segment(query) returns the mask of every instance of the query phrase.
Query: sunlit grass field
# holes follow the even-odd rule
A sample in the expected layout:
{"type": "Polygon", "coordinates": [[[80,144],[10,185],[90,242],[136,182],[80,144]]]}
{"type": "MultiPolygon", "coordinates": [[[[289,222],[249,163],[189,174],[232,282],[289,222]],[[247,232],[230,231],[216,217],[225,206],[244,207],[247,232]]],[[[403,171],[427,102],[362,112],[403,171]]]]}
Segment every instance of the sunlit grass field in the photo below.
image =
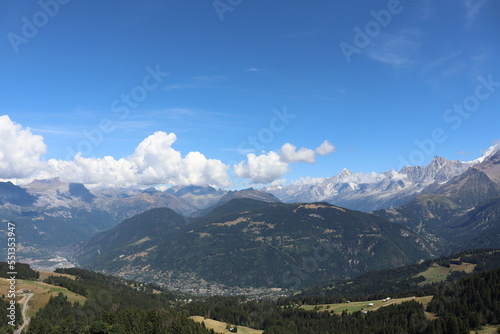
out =
{"type": "MultiPolygon", "coordinates": [[[[19,291],[24,289],[28,289],[29,293],[33,293],[34,295],[29,302],[29,307],[27,313],[28,317],[32,317],[41,308],[47,304],[51,296],[56,296],[60,293],[62,293],[67,297],[70,302],[78,302],[81,304],[85,303],[86,298],[73,292],[72,292],[65,288],[44,283],[40,281],[20,280],[16,280],[16,292],[17,298],[15,299],[19,302],[23,295],[19,291]]],[[[0,278],[0,295],[3,295],[7,296],[9,287],[9,282],[4,278],[0,278]]],[[[44,277],[41,271],[40,278],[44,277]]],[[[55,273],[49,273],[55,275],[60,275],[55,273]]]]}
{"type": "Polygon", "coordinates": [[[423,297],[413,297],[394,299],[384,302],[381,300],[376,300],[356,302],[346,303],[333,304],[313,305],[306,305],[302,306],[303,309],[308,310],[313,310],[315,309],[319,312],[325,311],[339,314],[345,311],[351,313],[357,311],[374,311],[382,307],[397,304],[401,304],[402,302],[414,300],[423,304],[425,308],[430,301],[431,301],[433,296],[425,296],[423,297]],[[373,302],[373,307],[368,305],[373,302]]]}
{"type": "MultiPolygon", "coordinates": [[[[196,316],[189,317],[198,323],[204,322],[206,327],[209,329],[213,329],[217,333],[230,334],[231,332],[230,331],[226,329],[227,323],[213,320],[204,318],[205,317],[197,316],[196,316]]],[[[238,326],[238,334],[262,334],[263,332],[262,330],[258,330],[242,326],[238,326]]]]}

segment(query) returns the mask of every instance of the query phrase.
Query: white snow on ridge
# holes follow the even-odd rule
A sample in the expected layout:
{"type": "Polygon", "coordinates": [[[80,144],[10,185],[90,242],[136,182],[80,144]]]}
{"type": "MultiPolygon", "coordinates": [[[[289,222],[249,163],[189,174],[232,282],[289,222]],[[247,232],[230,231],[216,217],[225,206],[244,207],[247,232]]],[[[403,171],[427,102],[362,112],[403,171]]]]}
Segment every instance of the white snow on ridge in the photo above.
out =
{"type": "Polygon", "coordinates": [[[482,156],[476,159],[471,161],[465,162],[464,163],[472,164],[476,164],[484,162],[486,159],[500,149],[500,144],[497,144],[490,147],[484,152],[482,156]]]}
{"type": "Polygon", "coordinates": [[[423,190],[432,184],[443,185],[456,176],[460,175],[469,168],[486,160],[500,148],[500,143],[487,149],[482,157],[468,162],[464,162],[456,160],[449,160],[437,156],[426,166],[405,166],[399,171],[393,170],[382,173],[370,173],[352,172],[344,168],[339,174],[326,178],[319,182],[311,182],[307,185],[303,183],[293,182],[289,185],[282,185],[278,188],[268,187],[263,189],[285,202],[307,202],[324,201],[332,203],[340,203],[348,208],[365,211],[369,211],[401,205],[408,198],[421,194],[423,190]]]}

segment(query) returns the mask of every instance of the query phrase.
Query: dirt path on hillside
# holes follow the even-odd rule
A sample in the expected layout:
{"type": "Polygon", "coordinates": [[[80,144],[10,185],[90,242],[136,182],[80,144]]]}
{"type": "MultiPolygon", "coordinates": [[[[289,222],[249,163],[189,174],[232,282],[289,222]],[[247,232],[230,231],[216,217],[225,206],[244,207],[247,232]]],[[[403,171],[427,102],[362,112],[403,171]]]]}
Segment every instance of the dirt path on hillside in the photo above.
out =
{"type": "Polygon", "coordinates": [[[30,318],[27,318],[26,312],[27,312],[28,307],[28,303],[30,299],[35,295],[31,293],[32,294],[26,294],[24,298],[23,296],[24,301],[22,311],[22,316],[24,320],[23,324],[20,328],[15,331],[14,330],[14,334],[20,334],[22,331],[29,323],[30,318]]]}

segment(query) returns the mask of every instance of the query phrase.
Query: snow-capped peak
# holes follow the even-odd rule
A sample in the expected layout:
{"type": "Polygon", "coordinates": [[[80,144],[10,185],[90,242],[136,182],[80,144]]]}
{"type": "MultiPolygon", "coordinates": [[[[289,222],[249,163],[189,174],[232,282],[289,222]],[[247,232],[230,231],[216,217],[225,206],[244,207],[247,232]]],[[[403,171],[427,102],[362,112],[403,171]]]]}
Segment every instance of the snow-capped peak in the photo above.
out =
{"type": "Polygon", "coordinates": [[[339,179],[340,178],[347,177],[353,175],[353,174],[349,169],[345,168],[338,174],[339,179]]]}
{"type": "Polygon", "coordinates": [[[472,164],[476,164],[484,162],[487,158],[494,154],[496,151],[500,150],[500,144],[495,144],[487,149],[483,154],[482,156],[474,160],[466,162],[464,163],[472,164]]]}

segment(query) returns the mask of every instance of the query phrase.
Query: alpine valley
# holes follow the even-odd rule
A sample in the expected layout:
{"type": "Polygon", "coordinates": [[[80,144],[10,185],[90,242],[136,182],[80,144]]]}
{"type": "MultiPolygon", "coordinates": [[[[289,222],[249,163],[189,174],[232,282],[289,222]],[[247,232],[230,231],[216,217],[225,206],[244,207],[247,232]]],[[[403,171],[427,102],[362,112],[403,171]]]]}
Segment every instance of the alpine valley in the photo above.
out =
{"type": "Polygon", "coordinates": [[[429,259],[475,248],[500,248],[500,153],[497,146],[493,146],[481,157],[470,162],[450,161],[437,156],[426,166],[409,166],[379,174],[353,173],[345,169],[338,175],[311,183],[302,182],[291,185],[233,191],[209,187],[177,186],[166,189],[107,189],[87,188],[84,184],[64,183],[60,179],[38,180],[23,186],[0,182],[0,212],[2,219],[15,222],[18,238],[18,254],[35,268],[78,266],[137,281],[153,283],[175,290],[200,294],[247,293],[246,289],[276,291],[301,288],[327,281],[349,279],[370,271],[411,265],[429,259]]]}

